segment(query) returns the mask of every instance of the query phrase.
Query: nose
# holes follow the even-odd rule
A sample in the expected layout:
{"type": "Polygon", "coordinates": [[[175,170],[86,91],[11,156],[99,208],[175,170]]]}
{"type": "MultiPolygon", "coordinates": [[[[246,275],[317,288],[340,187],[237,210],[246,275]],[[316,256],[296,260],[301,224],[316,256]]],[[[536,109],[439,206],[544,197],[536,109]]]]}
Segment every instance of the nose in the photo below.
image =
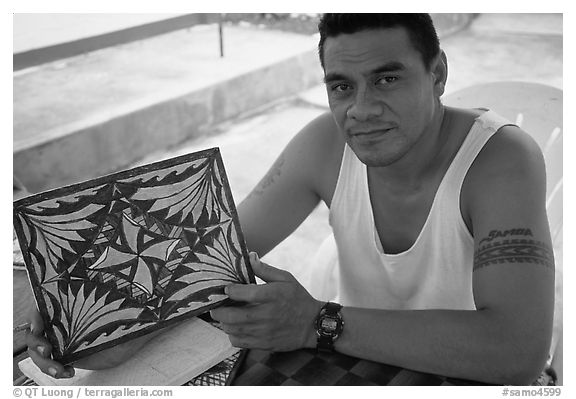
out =
{"type": "Polygon", "coordinates": [[[383,109],[382,104],[377,101],[369,90],[363,89],[365,90],[358,90],[352,104],[350,106],[347,111],[347,117],[354,120],[361,122],[369,120],[374,117],[381,116],[383,109]]]}

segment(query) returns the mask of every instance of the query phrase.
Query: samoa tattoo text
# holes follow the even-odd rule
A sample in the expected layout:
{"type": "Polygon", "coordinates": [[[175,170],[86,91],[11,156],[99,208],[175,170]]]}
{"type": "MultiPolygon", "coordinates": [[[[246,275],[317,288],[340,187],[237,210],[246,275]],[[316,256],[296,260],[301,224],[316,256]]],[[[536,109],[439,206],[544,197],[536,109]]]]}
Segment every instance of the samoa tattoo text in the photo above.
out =
{"type": "Polygon", "coordinates": [[[481,240],[478,248],[474,254],[474,264],[473,271],[487,266],[506,263],[528,263],[537,264],[554,269],[553,253],[549,245],[534,239],[531,230],[526,228],[516,228],[508,230],[492,230],[489,234],[481,240]]]}

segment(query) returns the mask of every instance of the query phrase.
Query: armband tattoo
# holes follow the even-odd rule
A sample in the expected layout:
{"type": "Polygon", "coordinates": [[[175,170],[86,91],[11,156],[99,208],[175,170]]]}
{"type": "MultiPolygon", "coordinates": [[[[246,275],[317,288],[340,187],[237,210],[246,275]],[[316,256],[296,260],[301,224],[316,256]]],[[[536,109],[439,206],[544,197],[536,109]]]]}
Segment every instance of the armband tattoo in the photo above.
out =
{"type": "Polygon", "coordinates": [[[549,246],[543,242],[532,239],[532,233],[530,229],[518,228],[504,231],[496,230],[491,231],[488,236],[480,240],[479,248],[474,252],[474,262],[473,271],[487,266],[506,263],[526,263],[539,264],[550,268],[554,268],[553,253],[549,246]],[[521,236],[525,238],[503,238],[506,237],[518,237],[521,236]]]}

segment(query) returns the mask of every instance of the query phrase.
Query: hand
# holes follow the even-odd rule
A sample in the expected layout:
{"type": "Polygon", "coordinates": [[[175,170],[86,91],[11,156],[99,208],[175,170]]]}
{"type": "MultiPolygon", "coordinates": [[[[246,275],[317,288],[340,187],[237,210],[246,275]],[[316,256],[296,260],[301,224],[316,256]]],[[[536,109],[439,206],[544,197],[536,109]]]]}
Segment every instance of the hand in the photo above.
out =
{"type": "Polygon", "coordinates": [[[323,304],[314,299],[298,281],[288,272],[273,267],[260,261],[256,253],[250,253],[250,261],[255,275],[267,283],[262,285],[253,285],[234,284],[226,287],[225,291],[232,300],[247,303],[242,306],[220,307],[211,311],[212,318],[221,323],[221,327],[229,336],[232,345],[236,347],[264,349],[275,351],[288,351],[306,347],[316,347],[316,335],[314,325],[314,321],[323,304]]]}
{"type": "Polygon", "coordinates": [[[28,347],[27,351],[31,359],[38,367],[43,372],[55,378],[69,378],[74,376],[75,372],[74,368],[70,366],[65,366],[51,359],[52,346],[43,335],[44,327],[43,321],[39,312],[35,308],[29,313],[30,330],[26,335],[26,343],[28,347]]]}
{"type": "Polygon", "coordinates": [[[28,348],[28,353],[33,362],[39,367],[41,371],[55,378],[69,378],[75,375],[75,368],[94,370],[109,368],[114,367],[124,362],[137,352],[146,342],[162,331],[157,331],[130,341],[96,353],[75,362],[71,365],[63,365],[51,358],[52,346],[43,335],[44,327],[43,321],[39,312],[35,309],[29,314],[30,330],[26,337],[26,341],[28,348]]]}

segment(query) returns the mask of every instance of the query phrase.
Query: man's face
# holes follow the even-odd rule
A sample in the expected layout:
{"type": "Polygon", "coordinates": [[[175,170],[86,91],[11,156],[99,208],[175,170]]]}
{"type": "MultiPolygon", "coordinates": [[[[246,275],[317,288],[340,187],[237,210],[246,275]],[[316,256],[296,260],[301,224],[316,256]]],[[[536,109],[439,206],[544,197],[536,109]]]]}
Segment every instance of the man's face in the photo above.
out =
{"type": "Polygon", "coordinates": [[[395,28],[367,30],[351,34],[344,34],[326,39],[324,46],[324,57],[325,79],[330,107],[334,118],[349,145],[361,161],[369,166],[387,166],[402,158],[418,141],[430,125],[435,108],[434,75],[427,70],[420,54],[413,46],[405,29],[395,28]]]}

